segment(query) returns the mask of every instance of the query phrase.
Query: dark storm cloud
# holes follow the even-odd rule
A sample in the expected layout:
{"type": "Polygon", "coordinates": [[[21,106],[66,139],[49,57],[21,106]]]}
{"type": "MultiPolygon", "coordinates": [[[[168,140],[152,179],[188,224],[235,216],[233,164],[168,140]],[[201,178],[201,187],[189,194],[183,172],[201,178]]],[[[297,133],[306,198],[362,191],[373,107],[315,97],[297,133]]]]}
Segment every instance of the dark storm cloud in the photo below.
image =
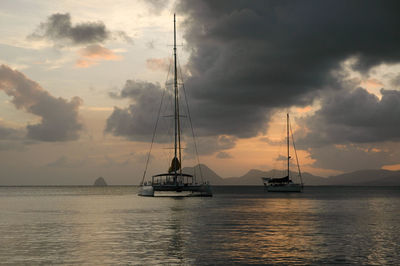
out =
{"type": "Polygon", "coordinates": [[[321,99],[321,108],[313,115],[308,117],[301,122],[310,132],[303,138],[298,141],[303,146],[312,146],[316,147],[330,144],[369,143],[400,140],[400,91],[381,89],[382,98],[381,99],[362,88],[358,88],[352,91],[343,90],[328,94],[321,99]]]}
{"type": "Polygon", "coordinates": [[[46,141],[62,141],[75,140],[79,138],[79,131],[83,128],[78,118],[78,110],[82,100],[78,97],[74,97],[69,101],[60,97],[56,98],[42,88],[35,82],[29,79],[21,73],[13,70],[7,66],[1,64],[0,69],[0,89],[8,95],[12,97],[12,102],[17,109],[21,109],[27,112],[41,117],[41,121],[37,124],[31,124],[26,127],[28,137],[35,140],[46,141]]]}
{"type": "MultiPolygon", "coordinates": [[[[222,151],[231,149],[235,147],[237,139],[231,136],[222,135],[220,136],[216,136],[200,137],[196,138],[196,142],[198,150],[198,155],[211,155],[217,152],[221,152],[222,151]]],[[[186,147],[184,151],[186,157],[189,158],[195,155],[195,150],[194,144],[192,139],[186,137],[187,141],[186,147]]],[[[219,155],[222,156],[224,155],[219,155]]]]}
{"type": "Polygon", "coordinates": [[[61,42],[65,41],[71,44],[76,45],[99,43],[101,43],[112,38],[119,38],[129,43],[133,42],[132,40],[125,32],[121,31],[112,32],[107,29],[105,24],[101,21],[93,22],[86,22],[73,25],[72,24],[69,12],[64,14],[56,13],[47,18],[47,21],[41,23],[34,33],[32,33],[28,38],[39,39],[47,39],[62,45],[66,44],[61,42]]]}
{"type": "MultiPolygon", "coordinates": [[[[158,97],[161,101],[162,89],[159,83],[153,83],[144,81],[136,80],[127,80],[122,90],[118,93],[112,92],[109,95],[113,98],[121,98],[119,99],[128,98],[137,101],[143,100],[148,101],[154,100],[158,97]]],[[[151,102],[146,102],[149,103],[151,102]]]]}
{"type": "MultiPolygon", "coordinates": [[[[163,90],[159,84],[142,81],[128,80],[122,90],[117,93],[110,93],[111,98],[124,99],[130,99],[131,102],[127,108],[114,107],[113,113],[108,117],[105,129],[105,132],[115,136],[119,136],[136,141],[150,141],[153,133],[161,100],[163,96],[163,90]]],[[[164,96],[161,108],[161,116],[158,123],[155,142],[162,142],[173,141],[172,136],[173,134],[172,99],[170,91],[166,90],[164,96]]],[[[209,155],[222,150],[227,150],[235,147],[236,137],[222,135],[218,136],[201,136],[197,138],[198,153],[201,155],[209,155]]],[[[192,134],[185,110],[185,106],[180,107],[182,117],[181,121],[182,141],[186,142],[184,153],[186,158],[190,158],[195,154],[192,134]]]]}
{"type": "Polygon", "coordinates": [[[392,149],[389,153],[386,146],[381,149],[374,149],[368,146],[370,145],[351,145],[341,146],[329,145],[331,146],[312,148],[310,151],[310,158],[316,161],[311,165],[318,168],[337,170],[348,172],[363,169],[379,169],[386,165],[398,163],[398,160],[394,160],[392,153],[397,152],[392,149]]]}
{"type": "Polygon", "coordinates": [[[306,129],[297,139],[298,148],[308,150],[311,159],[316,160],[311,164],[315,167],[346,171],[351,171],[361,169],[371,169],[380,168],[385,165],[397,163],[395,153],[399,146],[400,134],[400,91],[380,89],[382,95],[380,99],[375,95],[362,88],[358,88],[354,90],[345,89],[327,92],[321,97],[321,108],[311,115],[298,121],[301,128],[306,129]]]}
{"type": "Polygon", "coordinates": [[[192,106],[194,121],[200,129],[201,134],[227,134],[242,137],[254,136],[265,130],[272,109],[296,105],[301,106],[309,104],[317,95],[316,91],[332,87],[340,87],[336,78],[331,72],[339,69],[341,63],[352,56],[358,59],[353,69],[365,72],[372,67],[382,63],[394,63],[400,61],[400,39],[398,38],[400,3],[396,1],[230,1],[207,1],[183,0],[178,3],[178,10],[187,16],[183,24],[188,48],[191,53],[188,64],[189,71],[192,75],[186,82],[192,106]]]}
{"type": "MultiPolygon", "coordinates": [[[[110,93],[110,96],[114,98],[128,98],[133,102],[126,108],[122,108],[114,107],[114,111],[107,120],[105,132],[113,134],[115,136],[121,136],[132,140],[141,141],[151,141],[151,136],[154,130],[157,113],[162,97],[163,91],[160,84],[141,81],[127,80],[123,89],[118,93],[110,93]]],[[[162,131],[160,128],[160,137],[166,133],[161,132],[168,129],[164,127],[162,131]]],[[[165,126],[161,121],[160,126],[165,126]]]]}
{"type": "Polygon", "coordinates": [[[391,80],[391,85],[396,88],[400,88],[400,75],[398,75],[391,80]]]}
{"type": "Polygon", "coordinates": [[[20,130],[19,130],[5,126],[5,125],[0,124],[0,140],[14,138],[18,135],[20,135],[20,130]]]}

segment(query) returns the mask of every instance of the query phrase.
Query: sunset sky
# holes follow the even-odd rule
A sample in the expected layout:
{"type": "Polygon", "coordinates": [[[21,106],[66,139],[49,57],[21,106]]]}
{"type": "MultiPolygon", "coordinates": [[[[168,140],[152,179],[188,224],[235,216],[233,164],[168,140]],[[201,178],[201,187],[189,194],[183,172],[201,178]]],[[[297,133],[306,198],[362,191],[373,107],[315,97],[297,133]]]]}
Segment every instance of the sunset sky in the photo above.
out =
{"type": "MultiPolygon", "coordinates": [[[[2,0],[0,6],[0,185],[51,185],[90,184],[101,175],[111,184],[138,184],[142,176],[162,93],[173,74],[167,75],[172,57],[173,31],[173,13],[177,14],[178,57],[200,154],[200,161],[223,177],[241,176],[251,169],[268,170],[281,167],[281,158],[284,153],[285,121],[287,111],[291,114],[294,133],[302,170],[317,175],[326,176],[363,169],[382,169],[400,170],[400,3],[396,1],[206,1],[191,0],[163,1],[158,0],[66,1],[2,0]]],[[[150,163],[150,174],[166,170],[171,159],[171,145],[168,141],[168,118],[162,119],[150,163]]],[[[198,162],[193,158],[190,128],[184,130],[184,166],[193,166],[198,162]]],[[[165,112],[169,104],[166,96],[165,112]]]]}

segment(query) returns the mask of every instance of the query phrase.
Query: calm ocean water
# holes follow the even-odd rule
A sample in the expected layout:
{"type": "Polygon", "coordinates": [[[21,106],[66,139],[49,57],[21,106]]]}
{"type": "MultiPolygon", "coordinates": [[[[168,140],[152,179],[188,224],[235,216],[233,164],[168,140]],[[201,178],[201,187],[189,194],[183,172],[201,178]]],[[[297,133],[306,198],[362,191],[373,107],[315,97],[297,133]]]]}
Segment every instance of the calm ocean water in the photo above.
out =
{"type": "Polygon", "coordinates": [[[400,265],[400,188],[336,187],[308,187],[302,194],[283,194],[265,193],[261,187],[214,187],[214,198],[146,198],[137,196],[137,187],[0,187],[0,264],[89,264],[93,265],[110,264],[210,264],[311,264],[400,265]]]}

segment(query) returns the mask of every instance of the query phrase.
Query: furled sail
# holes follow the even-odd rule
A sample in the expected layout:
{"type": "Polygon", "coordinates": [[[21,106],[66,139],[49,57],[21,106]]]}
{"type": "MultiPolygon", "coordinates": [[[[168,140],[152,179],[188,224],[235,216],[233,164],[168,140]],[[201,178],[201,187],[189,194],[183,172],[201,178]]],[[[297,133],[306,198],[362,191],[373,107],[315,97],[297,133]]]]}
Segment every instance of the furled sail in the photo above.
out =
{"type": "Polygon", "coordinates": [[[168,171],[168,173],[170,173],[178,171],[181,167],[181,165],[177,157],[174,157],[172,160],[171,165],[168,171]]]}

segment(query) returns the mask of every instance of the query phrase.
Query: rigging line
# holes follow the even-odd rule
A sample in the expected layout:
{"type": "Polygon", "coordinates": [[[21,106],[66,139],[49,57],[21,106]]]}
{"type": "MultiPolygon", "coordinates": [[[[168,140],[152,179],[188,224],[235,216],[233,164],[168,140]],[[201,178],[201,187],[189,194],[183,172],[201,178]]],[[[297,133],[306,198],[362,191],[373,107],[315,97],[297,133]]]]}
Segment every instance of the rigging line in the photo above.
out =
{"type": "Polygon", "coordinates": [[[144,185],[143,184],[146,174],[149,162],[152,149],[155,137],[158,124],[160,116],[160,113],[164,96],[165,94],[165,90],[163,90],[162,98],[161,99],[160,106],[158,110],[158,113],[156,122],[152,137],[152,141],[150,147],[150,148],[146,161],[145,170],[140,185],[144,185]]]}
{"type": "MultiPolygon", "coordinates": [[[[178,126],[178,153],[180,164],[180,166],[179,173],[182,174],[182,164],[183,166],[182,159],[182,154],[181,139],[182,129],[181,131],[180,115],[179,102],[180,94],[179,96],[179,92],[177,89],[177,96],[176,94],[177,100],[177,113],[176,115],[178,119],[177,120],[178,124],[177,128],[178,126]]],[[[176,68],[175,66],[175,70],[176,72],[176,68]]]]}
{"type": "Polygon", "coordinates": [[[297,154],[297,151],[295,145],[294,137],[291,125],[291,123],[289,124],[290,126],[290,130],[292,137],[292,141],[295,153],[297,165],[299,173],[300,180],[302,185],[303,185],[303,181],[300,168],[299,162],[297,154]]]}
{"type": "MultiPolygon", "coordinates": [[[[190,125],[193,139],[194,143],[195,152],[196,154],[197,162],[199,166],[200,177],[203,184],[204,181],[202,173],[201,166],[199,158],[197,146],[196,139],[193,127],[191,116],[189,108],[188,100],[184,83],[183,82],[181,66],[178,60],[178,63],[180,75],[182,79],[182,88],[184,93],[185,99],[188,115],[190,125]]],[[[195,172],[195,167],[194,170],[195,172]]]]}
{"type": "MultiPolygon", "coordinates": [[[[167,89],[164,89],[162,95],[156,121],[155,126],[152,137],[152,139],[149,152],[147,156],[145,168],[144,172],[140,185],[142,186],[146,175],[148,166],[150,159],[152,149],[154,142],[155,137],[158,125],[160,119],[160,115],[165,94],[166,90],[167,89]]],[[[171,62],[169,68],[166,81],[167,80],[168,80],[171,69],[171,62]]]]}
{"type": "MultiPolygon", "coordinates": [[[[277,157],[274,161],[272,171],[272,177],[278,177],[285,176],[286,172],[286,159],[282,159],[282,158],[286,158],[284,154],[285,154],[286,146],[286,137],[278,139],[278,140],[276,145],[279,146],[276,153],[277,157]]],[[[276,127],[280,129],[278,136],[284,136],[285,134],[286,129],[286,125],[281,127],[276,127]]]]}

